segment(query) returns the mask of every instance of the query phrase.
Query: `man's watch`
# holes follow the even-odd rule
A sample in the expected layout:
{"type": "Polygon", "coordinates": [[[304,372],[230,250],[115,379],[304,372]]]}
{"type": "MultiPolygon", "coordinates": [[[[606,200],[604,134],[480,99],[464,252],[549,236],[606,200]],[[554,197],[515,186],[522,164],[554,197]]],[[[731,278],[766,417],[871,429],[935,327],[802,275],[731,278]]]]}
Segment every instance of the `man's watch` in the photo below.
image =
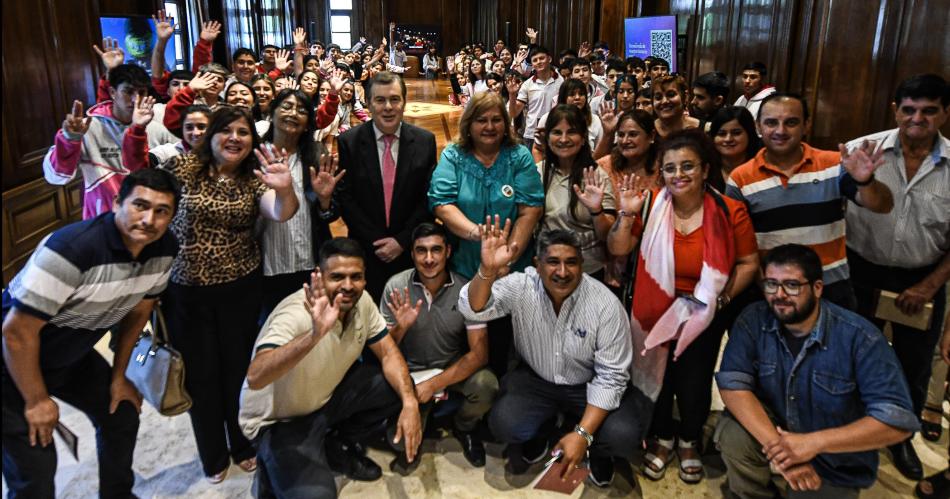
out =
{"type": "Polygon", "coordinates": [[[577,423],[574,428],[574,432],[578,434],[584,438],[587,443],[587,447],[590,447],[593,443],[593,439],[594,441],[593,435],[577,423]]]}

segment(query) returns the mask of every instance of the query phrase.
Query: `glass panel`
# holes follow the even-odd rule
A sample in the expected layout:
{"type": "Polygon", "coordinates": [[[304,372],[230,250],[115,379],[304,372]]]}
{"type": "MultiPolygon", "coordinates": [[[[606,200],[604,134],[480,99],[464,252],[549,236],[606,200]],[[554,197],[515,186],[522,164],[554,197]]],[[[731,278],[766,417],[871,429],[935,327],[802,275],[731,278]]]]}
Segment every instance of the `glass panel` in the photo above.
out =
{"type": "Polygon", "coordinates": [[[352,10],[352,0],[330,0],[330,10],[352,10]]]}
{"type": "Polygon", "coordinates": [[[344,50],[351,48],[351,36],[350,32],[336,32],[331,34],[331,42],[340,46],[344,50]]]}
{"type": "Polygon", "coordinates": [[[331,18],[331,32],[346,32],[350,31],[350,16],[346,15],[341,16],[337,15],[333,15],[331,18]]]}

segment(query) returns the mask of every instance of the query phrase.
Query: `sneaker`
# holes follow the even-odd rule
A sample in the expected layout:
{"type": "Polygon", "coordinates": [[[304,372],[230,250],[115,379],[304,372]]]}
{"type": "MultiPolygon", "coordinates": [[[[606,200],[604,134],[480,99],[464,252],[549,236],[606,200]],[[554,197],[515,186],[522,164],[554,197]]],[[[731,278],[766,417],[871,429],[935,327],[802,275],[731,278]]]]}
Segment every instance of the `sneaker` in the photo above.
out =
{"type": "Polygon", "coordinates": [[[374,481],[382,477],[382,469],[373,461],[364,455],[363,446],[356,445],[336,436],[328,435],[325,444],[325,448],[328,464],[333,471],[341,473],[354,480],[361,481],[374,481]]]}
{"type": "Polygon", "coordinates": [[[453,430],[453,435],[461,444],[464,456],[469,463],[476,468],[484,466],[486,461],[486,454],[483,442],[476,431],[468,432],[464,432],[457,430],[453,430]]]}
{"type": "Polygon", "coordinates": [[[588,464],[590,471],[588,479],[595,485],[602,488],[608,487],[613,480],[614,472],[614,466],[612,457],[603,457],[599,458],[590,458],[588,464]]]}
{"type": "Polygon", "coordinates": [[[548,438],[542,437],[530,440],[522,444],[522,459],[529,464],[535,464],[545,459],[548,455],[550,448],[548,438]]]}

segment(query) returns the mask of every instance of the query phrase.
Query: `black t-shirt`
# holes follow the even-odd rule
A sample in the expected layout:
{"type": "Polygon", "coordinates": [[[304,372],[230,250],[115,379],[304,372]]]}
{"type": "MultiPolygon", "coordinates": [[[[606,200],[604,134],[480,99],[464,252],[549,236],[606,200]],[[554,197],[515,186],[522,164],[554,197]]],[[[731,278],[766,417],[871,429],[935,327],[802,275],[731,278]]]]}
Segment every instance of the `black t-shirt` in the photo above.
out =
{"type": "Polygon", "coordinates": [[[802,349],[806,341],[810,335],[806,334],[801,336],[796,336],[783,327],[782,331],[785,342],[789,349],[793,357],[797,357],[802,349]]]}

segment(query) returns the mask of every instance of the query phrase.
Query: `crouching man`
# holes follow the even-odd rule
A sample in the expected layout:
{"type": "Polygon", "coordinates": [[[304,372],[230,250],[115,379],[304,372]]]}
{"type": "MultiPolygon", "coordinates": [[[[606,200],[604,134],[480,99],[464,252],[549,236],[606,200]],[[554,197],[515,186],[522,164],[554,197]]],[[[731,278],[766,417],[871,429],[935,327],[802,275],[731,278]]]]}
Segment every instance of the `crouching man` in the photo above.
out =
{"type": "Polygon", "coordinates": [[[319,267],[312,273],[310,285],[284,299],[270,315],[260,332],[241,396],[239,420],[245,435],[256,444],[258,464],[255,489],[256,497],[309,498],[335,498],[337,493],[332,471],[340,472],[355,480],[373,481],[382,475],[381,468],[364,454],[363,441],[375,434],[381,434],[388,420],[397,415],[394,447],[405,452],[407,461],[412,462],[422,436],[417,398],[407,366],[372,299],[364,292],[365,282],[363,252],[357,242],[338,237],[326,242],[319,251],[319,267]],[[365,346],[379,358],[381,367],[359,359],[365,346]]]}
{"type": "Polygon", "coordinates": [[[489,425],[495,437],[508,444],[523,444],[520,459],[515,452],[509,452],[510,468],[513,472],[525,468],[516,461],[536,462],[546,457],[551,435],[545,424],[559,413],[580,422],[556,441],[555,450],[562,450],[567,471],[582,463],[589,449],[590,480],[596,485],[606,487],[613,478],[613,456],[631,459],[638,450],[653,409],[651,401],[637,388],[629,385],[629,369],[633,354],[629,321],[618,300],[607,287],[582,271],[583,259],[577,234],[562,229],[543,232],[539,237],[535,267],[501,277],[500,273],[515,253],[513,246],[508,244],[509,222],[502,231],[497,216],[494,225],[482,226],[481,264],[476,276],[461,292],[458,308],[468,320],[488,321],[507,315],[512,315],[515,348],[524,362],[502,379],[500,394],[489,415],[489,425]]]}
{"type": "Polygon", "coordinates": [[[860,316],[822,299],[822,264],[816,252],[805,246],[790,244],[773,248],[764,259],[763,301],[744,309],[732,329],[716,379],[728,413],[721,420],[715,436],[726,464],[729,490],[740,498],[774,497],[777,491],[771,479],[774,472],[780,473],[789,484],[789,497],[857,498],[861,488],[871,487],[877,477],[878,449],[902,441],[919,426],[897,358],[881,332],[860,316]]]}

